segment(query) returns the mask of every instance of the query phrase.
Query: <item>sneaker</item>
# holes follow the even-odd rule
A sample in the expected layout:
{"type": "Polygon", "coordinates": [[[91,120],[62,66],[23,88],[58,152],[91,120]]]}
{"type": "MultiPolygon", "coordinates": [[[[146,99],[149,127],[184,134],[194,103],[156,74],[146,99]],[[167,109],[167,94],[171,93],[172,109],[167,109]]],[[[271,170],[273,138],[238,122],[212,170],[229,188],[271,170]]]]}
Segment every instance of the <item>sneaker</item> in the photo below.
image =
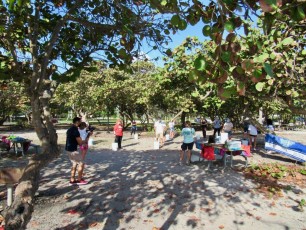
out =
{"type": "Polygon", "coordinates": [[[186,161],[186,165],[189,166],[190,165],[190,161],[186,161]]]}
{"type": "Polygon", "coordinates": [[[83,180],[77,181],[76,180],[76,184],[79,185],[84,185],[88,184],[88,181],[86,181],[82,179],[83,180]]]}
{"type": "Polygon", "coordinates": [[[76,185],[77,183],[77,181],[73,180],[75,181],[70,181],[69,184],[72,185],[76,185]]]}
{"type": "Polygon", "coordinates": [[[181,162],[180,160],[179,165],[182,166],[183,164],[182,160],[181,162]]]}

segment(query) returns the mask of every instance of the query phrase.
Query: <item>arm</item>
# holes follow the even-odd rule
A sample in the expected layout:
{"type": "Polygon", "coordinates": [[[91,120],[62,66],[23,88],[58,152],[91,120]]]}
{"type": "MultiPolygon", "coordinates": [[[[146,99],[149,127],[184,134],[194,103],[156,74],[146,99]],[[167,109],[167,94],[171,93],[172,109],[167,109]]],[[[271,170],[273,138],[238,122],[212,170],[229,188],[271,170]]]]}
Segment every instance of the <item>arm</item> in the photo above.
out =
{"type": "Polygon", "coordinates": [[[76,137],[76,138],[78,145],[82,145],[83,143],[83,139],[82,141],[81,137],[76,137]]]}

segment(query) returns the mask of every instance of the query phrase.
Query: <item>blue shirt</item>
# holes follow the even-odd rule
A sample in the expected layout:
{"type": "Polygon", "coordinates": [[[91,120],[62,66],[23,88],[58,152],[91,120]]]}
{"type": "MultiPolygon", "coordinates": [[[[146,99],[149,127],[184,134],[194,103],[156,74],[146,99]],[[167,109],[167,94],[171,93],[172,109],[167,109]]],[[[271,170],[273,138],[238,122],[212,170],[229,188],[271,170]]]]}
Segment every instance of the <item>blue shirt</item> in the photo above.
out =
{"type": "Polygon", "coordinates": [[[190,143],[194,142],[194,138],[193,137],[195,133],[195,132],[194,128],[186,127],[188,128],[183,128],[181,134],[184,138],[184,141],[182,142],[186,143],[190,143]]]}

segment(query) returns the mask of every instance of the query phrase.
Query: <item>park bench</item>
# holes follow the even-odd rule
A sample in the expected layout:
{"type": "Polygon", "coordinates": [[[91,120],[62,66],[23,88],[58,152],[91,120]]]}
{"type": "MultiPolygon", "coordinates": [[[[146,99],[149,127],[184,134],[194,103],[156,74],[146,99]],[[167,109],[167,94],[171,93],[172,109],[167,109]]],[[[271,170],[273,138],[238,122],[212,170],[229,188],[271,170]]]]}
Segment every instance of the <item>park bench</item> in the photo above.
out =
{"type": "Polygon", "coordinates": [[[0,184],[2,184],[6,185],[7,189],[7,206],[9,206],[12,204],[13,198],[13,188],[14,184],[18,183],[20,179],[23,174],[25,168],[4,168],[0,170],[0,184]]]}

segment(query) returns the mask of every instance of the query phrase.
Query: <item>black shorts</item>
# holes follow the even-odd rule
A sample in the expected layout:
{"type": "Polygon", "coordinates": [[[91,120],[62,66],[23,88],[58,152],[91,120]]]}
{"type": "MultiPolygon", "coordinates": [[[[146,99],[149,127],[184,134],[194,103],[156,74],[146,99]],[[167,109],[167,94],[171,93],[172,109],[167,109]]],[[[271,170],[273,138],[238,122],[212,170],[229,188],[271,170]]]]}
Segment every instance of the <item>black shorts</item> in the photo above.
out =
{"type": "Polygon", "coordinates": [[[188,149],[188,150],[192,150],[193,148],[194,142],[190,142],[192,143],[184,143],[181,145],[181,149],[184,151],[188,149]]]}

